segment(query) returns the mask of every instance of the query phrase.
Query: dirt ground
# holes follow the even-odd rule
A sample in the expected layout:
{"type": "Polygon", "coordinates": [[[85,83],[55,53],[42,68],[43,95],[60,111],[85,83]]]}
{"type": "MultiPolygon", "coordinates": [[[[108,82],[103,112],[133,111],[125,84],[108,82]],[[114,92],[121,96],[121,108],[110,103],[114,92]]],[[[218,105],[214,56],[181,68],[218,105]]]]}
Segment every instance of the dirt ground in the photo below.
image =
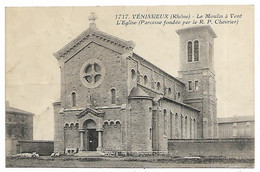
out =
{"type": "Polygon", "coordinates": [[[52,157],[41,157],[37,159],[29,159],[7,158],[6,161],[6,167],[12,168],[21,167],[25,167],[56,168],[63,168],[67,167],[80,168],[136,168],[178,168],[182,167],[189,168],[234,168],[254,168],[254,159],[245,159],[247,160],[239,159],[212,158],[190,159],[185,158],[151,157],[124,157],[120,158],[110,157],[69,157],[63,156],[65,157],[50,158],[52,157]]]}

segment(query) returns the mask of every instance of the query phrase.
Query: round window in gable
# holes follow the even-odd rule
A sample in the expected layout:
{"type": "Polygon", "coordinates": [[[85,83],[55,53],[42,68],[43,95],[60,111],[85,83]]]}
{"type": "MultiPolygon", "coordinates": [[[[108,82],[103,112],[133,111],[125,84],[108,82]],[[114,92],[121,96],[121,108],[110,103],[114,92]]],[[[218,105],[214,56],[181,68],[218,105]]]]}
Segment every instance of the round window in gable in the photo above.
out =
{"type": "Polygon", "coordinates": [[[105,72],[105,71],[104,67],[101,61],[97,59],[91,59],[87,61],[82,65],[80,72],[80,79],[84,86],[90,88],[94,88],[100,85],[104,78],[105,72]]]}

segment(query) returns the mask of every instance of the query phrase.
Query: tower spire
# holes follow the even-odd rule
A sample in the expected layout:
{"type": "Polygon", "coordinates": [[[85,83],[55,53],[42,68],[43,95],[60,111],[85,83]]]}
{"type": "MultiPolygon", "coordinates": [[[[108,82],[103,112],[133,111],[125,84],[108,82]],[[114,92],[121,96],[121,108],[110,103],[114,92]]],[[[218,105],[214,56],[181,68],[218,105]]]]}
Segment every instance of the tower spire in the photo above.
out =
{"type": "Polygon", "coordinates": [[[96,24],[95,21],[97,19],[97,15],[93,12],[92,11],[89,17],[90,25],[91,28],[96,28],[96,24]]]}

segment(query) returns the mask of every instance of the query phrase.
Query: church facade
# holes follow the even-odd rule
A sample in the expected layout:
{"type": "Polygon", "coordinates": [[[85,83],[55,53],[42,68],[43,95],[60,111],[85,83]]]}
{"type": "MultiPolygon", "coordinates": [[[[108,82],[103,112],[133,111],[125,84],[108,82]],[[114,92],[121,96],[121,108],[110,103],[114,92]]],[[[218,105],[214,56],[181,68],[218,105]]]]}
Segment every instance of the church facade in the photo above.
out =
{"type": "Polygon", "coordinates": [[[217,137],[217,131],[215,81],[213,53],[214,41],[216,35],[210,26],[200,26],[177,30],[180,40],[180,69],[178,78],[170,75],[133,52],[135,45],[133,41],[126,41],[103,32],[98,29],[95,23],[92,19],[89,28],[54,54],[59,63],[61,74],[61,101],[53,103],[55,127],[54,140],[54,151],[62,153],[72,153],[84,151],[92,151],[103,152],[116,151],[137,153],[148,152],[158,152],[167,153],[168,147],[168,139],[184,139],[213,138],[217,137]]]}

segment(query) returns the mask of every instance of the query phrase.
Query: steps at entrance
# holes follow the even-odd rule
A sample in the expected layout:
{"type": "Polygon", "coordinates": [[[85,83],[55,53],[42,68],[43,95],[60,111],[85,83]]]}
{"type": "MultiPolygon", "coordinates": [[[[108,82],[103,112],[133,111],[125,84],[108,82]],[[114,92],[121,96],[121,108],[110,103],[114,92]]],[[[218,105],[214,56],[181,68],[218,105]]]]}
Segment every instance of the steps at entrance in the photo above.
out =
{"type": "Polygon", "coordinates": [[[97,157],[104,156],[104,153],[97,151],[81,151],[74,155],[75,156],[90,157],[97,157]]]}

